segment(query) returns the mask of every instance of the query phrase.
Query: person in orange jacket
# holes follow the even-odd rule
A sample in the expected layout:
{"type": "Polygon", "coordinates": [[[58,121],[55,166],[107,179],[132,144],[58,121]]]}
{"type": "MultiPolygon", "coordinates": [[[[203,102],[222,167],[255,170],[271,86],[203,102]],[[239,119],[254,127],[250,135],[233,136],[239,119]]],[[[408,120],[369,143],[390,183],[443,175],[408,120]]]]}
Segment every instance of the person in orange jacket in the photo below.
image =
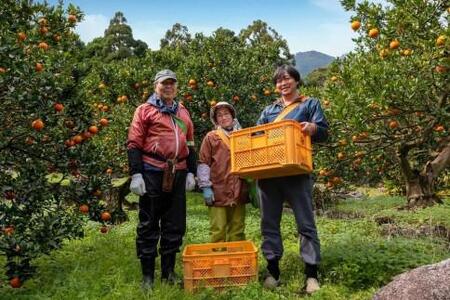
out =
{"type": "Polygon", "coordinates": [[[233,106],[226,102],[220,102],[210,109],[210,118],[216,129],[207,133],[203,140],[199,154],[199,164],[197,170],[198,185],[203,191],[204,200],[209,210],[211,242],[223,242],[245,240],[245,205],[248,201],[248,190],[247,183],[236,175],[230,174],[231,164],[231,159],[229,141],[229,136],[232,132],[241,128],[236,118],[236,112],[233,106]]]}

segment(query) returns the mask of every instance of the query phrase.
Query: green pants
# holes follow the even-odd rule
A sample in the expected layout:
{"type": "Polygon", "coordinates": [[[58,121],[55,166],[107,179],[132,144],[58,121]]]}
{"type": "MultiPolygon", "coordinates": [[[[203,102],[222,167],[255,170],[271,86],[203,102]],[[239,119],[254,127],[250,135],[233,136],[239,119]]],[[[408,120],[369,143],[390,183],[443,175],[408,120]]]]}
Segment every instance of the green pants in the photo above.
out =
{"type": "Polygon", "coordinates": [[[245,204],[240,204],[233,207],[209,207],[210,227],[211,241],[212,243],[219,242],[224,242],[245,240],[245,235],[244,231],[245,227],[245,204]]]}

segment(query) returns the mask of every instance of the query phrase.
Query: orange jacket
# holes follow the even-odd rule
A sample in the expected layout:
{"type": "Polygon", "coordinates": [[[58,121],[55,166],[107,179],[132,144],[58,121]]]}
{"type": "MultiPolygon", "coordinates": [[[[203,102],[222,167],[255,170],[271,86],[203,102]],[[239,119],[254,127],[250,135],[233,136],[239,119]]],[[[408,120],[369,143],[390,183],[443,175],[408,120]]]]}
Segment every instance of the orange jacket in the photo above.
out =
{"type": "Polygon", "coordinates": [[[213,190],[215,199],[214,206],[231,206],[240,203],[244,203],[248,202],[248,190],[247,183],[237,175],[230,174],[231,166],[231,159],[230,150],[214,130],[207,133],[202,142],[202,143],[199,155],[199,165],[197,171],[199,179],[199,187],[211,186],[213,190]],[[209,166],[209,174],[206,170],[200,166],[203,164],[209,166]]]}

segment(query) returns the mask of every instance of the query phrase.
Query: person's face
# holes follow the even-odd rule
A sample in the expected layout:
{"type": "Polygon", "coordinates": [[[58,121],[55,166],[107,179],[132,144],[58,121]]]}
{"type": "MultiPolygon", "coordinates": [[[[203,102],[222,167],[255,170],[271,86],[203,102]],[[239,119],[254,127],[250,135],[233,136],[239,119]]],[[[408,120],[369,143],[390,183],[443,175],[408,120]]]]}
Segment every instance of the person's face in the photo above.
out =
{"type": "Polygon", "coordinates": [[[276,87],[280,92],[282,96],[286,96],[293,95],[297,90],[297,83],[294,78],[290,76],[286,71],[277,81],[276,83],[276,87]]]}
{"type": "Polygon", "coordinates": [[[233,118],[231,113],[229,109],[225,107],[222,107],[218,108],[215,115],[216,117],[216,121],[220,127],[224,128],[228,128],[232,126],[233,122],[233,118]]]}
{"type": "Polygon", "coordinates": [[[175,80],[171,79],[167,79],[161,82],[157,82],[155,85],[155,91],[163,100],[167,101],[171,101],[176,97],[177,91],[177,85],[175,80]]]}

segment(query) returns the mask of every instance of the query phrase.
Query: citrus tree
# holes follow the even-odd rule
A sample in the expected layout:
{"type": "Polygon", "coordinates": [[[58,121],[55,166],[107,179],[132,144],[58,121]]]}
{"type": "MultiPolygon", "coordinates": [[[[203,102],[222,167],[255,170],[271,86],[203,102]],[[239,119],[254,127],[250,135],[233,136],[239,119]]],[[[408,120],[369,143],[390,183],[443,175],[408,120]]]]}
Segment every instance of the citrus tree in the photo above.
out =
{"type": "MultiPolygon", "coordinates": [[[[29,1],[17,1],[7,0],[0,3],[0,97],[2,104],[0,115],[0,187],[0,254],[6,256],[6,272],[12,287],[20,287],[23,281],[30,277],[34,270],[32,260],[61,246],[64,239],[83,236],[82,222],[88,218],[106,223],[111,220],[111,214],[106,211],[102,202],[102,189],[109,181],[108,175],[98,174],[98,169],[107,168],[96,161],[95,147],[91,142],[107,124],[93,114],[91,108],[75,95],[80,77],[76,65],[81,44],[73,29],[83,16],[78,9],[71,5],[65,10],[62,5],[50,6],[29,1]]],[[[106,226],[100,231],[107,232],[106,226]]]]}
{"type": "Polygon", "coordinates": [[[449,89],[449,33],[448,26],[449,10],[447,1],[424,1],[420,0],[402,1],[392,0],[384,7],[379,4],[347,0],[341,1],[345,9],[355,12],[350,27],[359,34],[355,40],[356,50],[332,65],[328,79],[322,92],[323,104],[331,121],[332,139],[331,147],[321,152],[323,168],[319,171],[330,188],[341,182],[340,175],[349,179],[368,180],[383,178],[404,186],[409,206],[433,204],[440,201],[435,188],[443,185],[441,174],[447,172],[450,161],[450,139],[448,131],[450,122],[449,89]]]}

